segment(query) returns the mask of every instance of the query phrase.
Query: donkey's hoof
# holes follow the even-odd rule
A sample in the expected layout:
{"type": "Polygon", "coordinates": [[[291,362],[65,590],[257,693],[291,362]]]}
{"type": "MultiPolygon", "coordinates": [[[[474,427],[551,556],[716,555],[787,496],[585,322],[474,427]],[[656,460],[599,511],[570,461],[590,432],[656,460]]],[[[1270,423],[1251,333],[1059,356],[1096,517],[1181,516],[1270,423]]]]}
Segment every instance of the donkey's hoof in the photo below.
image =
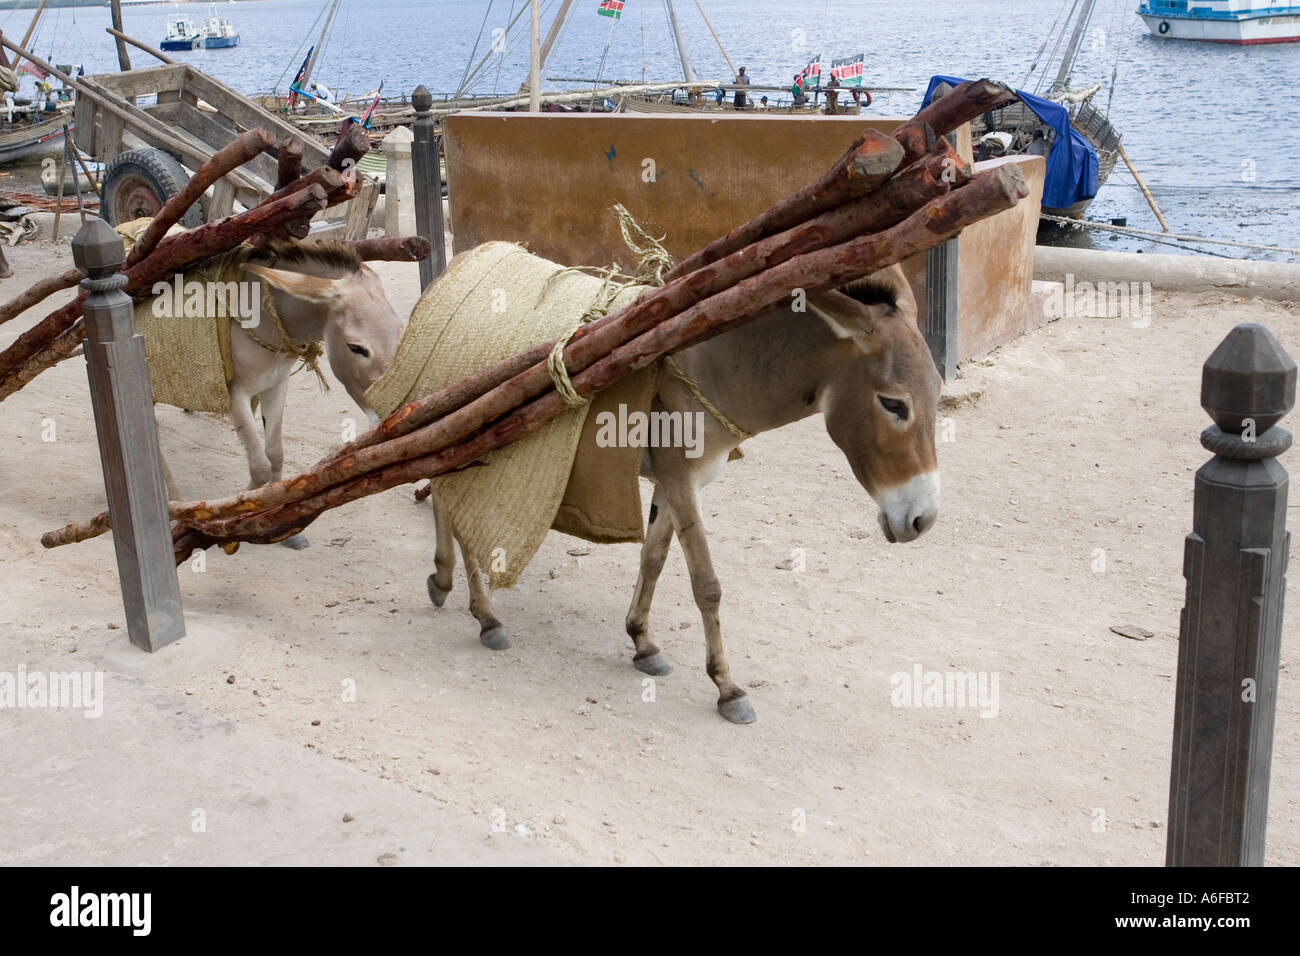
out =
{"type": "Polygon", "coordinates": [[[480,640],[484,647],[494,650],[504,650],[511,647],[511,642],[507,633],[501,624],[495,621],[484,622],[481,631],[480,640]]]}
{"type": "Polygon", "coordinates": [[[443,607],[450,592],[450,589],[444,589],[438,586],[435,580],[435,575],[432,574],[427,577],[427,588],[430,599],[435,606],[440,608],[443,607]]]}
{"type": "Polygon", "coordinates": [[[746,695],[725,700],[719,700],[718,705],[719,714],[730,722],[738,724],[746,724],[753,723],[756,719],[756,714],[746,695]]]}
{"type": "Polygon", "coordinates": [[[280,543],[284,546],[294,550],[303,550],[309,547],[310,543],[309,539],[303,533],[298,533],[282,540],[280,543]]]}
{"type": "Polygon", "coordinates": [[[661,652],[657,652],[641,657],[635,657],[633,663],[636,668],[644,673],[654,676],[663,676],[671,673],[672,667],[661,652]]]}

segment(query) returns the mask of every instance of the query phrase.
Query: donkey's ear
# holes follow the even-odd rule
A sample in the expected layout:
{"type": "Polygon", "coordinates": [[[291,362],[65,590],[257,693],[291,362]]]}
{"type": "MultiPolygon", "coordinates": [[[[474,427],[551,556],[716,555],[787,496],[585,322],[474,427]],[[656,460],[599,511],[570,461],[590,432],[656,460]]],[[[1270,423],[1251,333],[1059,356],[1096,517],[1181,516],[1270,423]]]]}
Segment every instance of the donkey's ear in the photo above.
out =
{"type": "Polygon", "coordinates": [[[808,295],[808,305],[830,328],[838,338],[852,341],[864,352],[873,353],[884,344],[880,325],[889,321],[894,312],[893,304],[879,303],[863,304],[852,297],[839,291],[827,291],[808,295]]]}
{"type": "Polygon", "coordinates": [[[323,306],[336,302],[342,295],[340,280],[325,278],[253,264],[246,264],[243,268],[277,289],[306,302],[323,306]]]}
{"type": "Polygon", "coordinates": [[[853,340],[863,351],[872,352],[881,345],[881,323],[916,322],[916,302],[910,286],[900,266],[894,265],[865,278],[848,284],[838,290],[820,293],[809,297],[809,301],[821,317],[839,337],[853,340]]]}

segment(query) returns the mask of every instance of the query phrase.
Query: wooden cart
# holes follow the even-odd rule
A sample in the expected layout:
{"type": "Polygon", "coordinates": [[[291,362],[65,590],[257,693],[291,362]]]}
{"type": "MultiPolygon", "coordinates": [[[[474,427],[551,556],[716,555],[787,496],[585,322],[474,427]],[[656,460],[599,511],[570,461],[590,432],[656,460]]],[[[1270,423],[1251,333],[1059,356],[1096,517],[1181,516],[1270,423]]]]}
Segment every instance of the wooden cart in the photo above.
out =
{"type": "MultiPolygon", "coordinates": [[[[75,139],[78,147],[106,165],[101,213],[111,224],[157,213],[164,201],[187,181],[190,174],[244,130],[260,126],[278,139],[293,135],[304,140],[303,169],[313,169],[325,163],[329,151],[322,143],[218,81],[187,64],[176,63],[122,72],[76,78],[75,139]]],[[[192,226],[229,216],[239,206],[250,209],[274,191],[277,174],[277,154],[274,148],[224,177],[181,224],[192,226]]],[[[379,193],[379,183],[359,172],[363,183],[357,198],[323,211],[312,223],[311,238],[364,238],[379,193]]]]}

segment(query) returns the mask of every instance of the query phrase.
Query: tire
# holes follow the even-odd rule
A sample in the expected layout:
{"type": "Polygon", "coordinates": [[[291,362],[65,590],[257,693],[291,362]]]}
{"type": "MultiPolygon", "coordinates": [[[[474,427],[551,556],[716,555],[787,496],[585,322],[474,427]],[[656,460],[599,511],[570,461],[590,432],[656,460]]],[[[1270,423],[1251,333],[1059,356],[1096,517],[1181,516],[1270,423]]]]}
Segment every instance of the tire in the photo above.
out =
{"type": "MultiPolygon", "coordinates": [[[[138,218],[155,216],[168,199],[177,194],[190,178],[182,166],[169,154],[157,149],[146,148],[123,152],[110,162],[105,171],[102,188],[101,215],[109,224],[115,226],[138,218]]],[[[178,223],[188,229],[204,224],[204,216],[201,203],[195,202],[178,223]]]]}
{"type": "Polygon", "coordinates": [[[1170,24],[1166,21],[1161,21],[1158,27],[1158,32],[1161,34],[1167,34],[1170,30],[1170,24]]]}

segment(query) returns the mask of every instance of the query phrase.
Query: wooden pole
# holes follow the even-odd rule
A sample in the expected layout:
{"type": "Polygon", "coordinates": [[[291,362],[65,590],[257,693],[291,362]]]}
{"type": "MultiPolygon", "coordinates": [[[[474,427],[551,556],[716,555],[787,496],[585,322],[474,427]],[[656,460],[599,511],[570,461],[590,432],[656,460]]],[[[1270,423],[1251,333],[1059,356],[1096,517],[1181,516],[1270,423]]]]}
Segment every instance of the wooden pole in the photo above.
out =
{"type": "Polygon", "coordinates": [[[1292,434],[1275,425],[1294,405],[1298,367],[1263,325],[1243,324],[1233,329],[1207,360],[1203,368],[1201,403],[1215,423],[1201,434],[1201,444],[1215,456],[1196,473],[1192,532],[1185,541],[1186,602],[1181,618],[1175,706],[1166,861],[1169,866],[1262,866],[1264,858],[1270,767],[1278,685],[1285,577],[1291,537],[1286,530],[1288,474],[1275,458],[1291,446],[1292,434]]]}
{"type": "Polygon", "coordinates": [[[531,0],[530,25],[530,57],[529,80],[529,111],[535,113],[540,111],[540,0],[531,0]]]}
{"type": "Polygon", "coordinates": [[[541,45],[539,71],[544,70],[560,31],[575,0],[563,0],[560,8],[552,22],[546,36],[541,45]]]}
{"type": "Polygon", "coordinates": [[[106,222],[97,218],[89,220],[72,240],[73,262],[89,276],[81,283],[87,294],[84,306],[87,335],[85,354],[127,625],[130,643],[151,652],[184,636],[184,622],[170,534],[150,384],[143,340],[133,328],[134,302],[122,290],[128,280],[117,272],[125,259],[122,240],[106,222]]]}
{"type": "Polygon", "coordinates": [[[419,266],[422,290],[426,288],[446,269],[446,239],[442,201],[442,184],[439,154],[440,145],[433,131],[434,122],[431,111],[433,98],[425,86],[421,85],[412,93],[412,102],[415,112],[415,120],[412,125],[412,167],[417,234],[430,242],[432,255],[420,260],[419,266]]]}
{"type": "Polygon", "coordinates": [[[694,0],[696,6],[729,68],[733,77],[738,75],[736,69],[732,63],[706,14],[698,0],[694,0]]]}
{"type": "Polygon", "coordinates": [[[112,25],[111,30],[115,38],[120,70],[124,72],[129,71],[131,67],[126,41],[121,6],[121,0],[111,0],[111,15],[112,25]]]}
{"type": "Polygon", "coordinates": [[[11,65],[13,69],[17,70],[21,58],[25,57],[35,63],[35,61],[24,52],[33,36],[42,14],[47,4],[47,0],[40,0],[40,1],[20,44],[21,50],[15,51],[18,55],[11,65]]]}
{"type": "Polygon", "coordinates": [[[694,74],[690,67],[685,45],[681,34],[672,0],[665,0],[669,16],[670,23],[678,53],[683,73],[683,80],[688,83],[694,79],[694,74]]]}
{"type": "Polygon", "coordinates": [[[166,64],[175,64],[174,60],[159,50],[147,44],[128,35],[121,30],[109,26],[105,31],[116,38],[120,43],[124,42],[140,49],[166,64]]]}
{"type": "Polygon", "coordinates": [[[1121,144],[1118,148],[1119,154],[1130,171],[1165,233],[1169,233],[1170,229],[1154,198],[1143,179],[1121,144]]]}

